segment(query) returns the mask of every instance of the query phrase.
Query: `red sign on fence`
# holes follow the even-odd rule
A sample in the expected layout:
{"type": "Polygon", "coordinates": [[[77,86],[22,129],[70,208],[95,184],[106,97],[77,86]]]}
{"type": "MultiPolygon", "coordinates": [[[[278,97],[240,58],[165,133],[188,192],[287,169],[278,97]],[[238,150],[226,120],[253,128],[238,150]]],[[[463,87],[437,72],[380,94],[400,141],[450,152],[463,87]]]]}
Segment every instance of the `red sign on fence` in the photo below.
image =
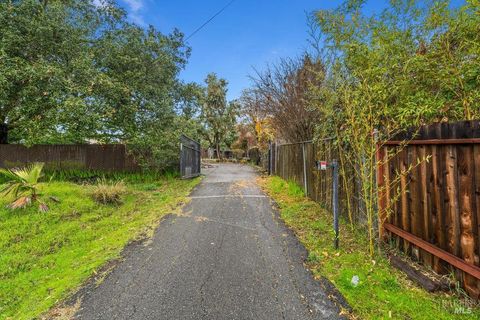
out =
{"type": "Polygon", "coordinates": [[[328,165],[327,161],[319,161],[319,169],[322,170],[327,170],[327,165],[328,165]]]}

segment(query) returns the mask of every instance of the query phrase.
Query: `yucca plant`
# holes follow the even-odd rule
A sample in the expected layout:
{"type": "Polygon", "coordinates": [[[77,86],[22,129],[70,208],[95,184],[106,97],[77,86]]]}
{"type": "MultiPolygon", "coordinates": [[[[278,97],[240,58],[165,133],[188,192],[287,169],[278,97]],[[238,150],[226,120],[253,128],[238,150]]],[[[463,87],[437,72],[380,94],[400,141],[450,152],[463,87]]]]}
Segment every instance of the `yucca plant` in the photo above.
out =
{"type": "Polygon", "coordinates": [[[0,186],[0,195],[5,197],[12,196],[15,200],[7,206],[12,209],[21,209],[25,208],[32,203],[38,203],[40,212],[45,212],[49,210],[48,206],[39,199],[38,188],[38,181],[42,176],[42,172],[44,165],[43,163],[33,163],[24,168],[6,169],[0,169],[0,175],[2,175],[8,180],[4,185],[0,186]]]}

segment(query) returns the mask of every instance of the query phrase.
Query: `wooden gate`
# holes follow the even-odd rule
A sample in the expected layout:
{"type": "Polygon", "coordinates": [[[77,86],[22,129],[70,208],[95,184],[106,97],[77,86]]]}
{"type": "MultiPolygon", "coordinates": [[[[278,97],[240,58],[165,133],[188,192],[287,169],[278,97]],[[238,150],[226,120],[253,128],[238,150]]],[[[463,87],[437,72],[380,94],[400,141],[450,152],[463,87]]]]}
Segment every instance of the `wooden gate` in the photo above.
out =
{"type": "Polygon", "coordinates": [[[200,143],[184,135],[180,136],[180,174],[183,179],[187,179],[199,176],[201,173],[201,150],[200,143]]]}

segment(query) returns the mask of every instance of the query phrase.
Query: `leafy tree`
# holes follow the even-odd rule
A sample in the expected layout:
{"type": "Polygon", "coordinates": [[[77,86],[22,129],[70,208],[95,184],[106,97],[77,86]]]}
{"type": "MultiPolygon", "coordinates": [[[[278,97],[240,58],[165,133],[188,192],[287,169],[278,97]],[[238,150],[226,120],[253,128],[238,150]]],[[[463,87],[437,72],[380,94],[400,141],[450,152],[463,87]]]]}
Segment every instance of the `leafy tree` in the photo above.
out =
{"type": "Polygon", "coordinates": [[[201,114],[201,118],[204,125],[203,130],[203,137],[208,141],[209,145],[214,147],[217,151],[217,155],[221,158],[220,147],[223,145],[230,147],[232,143],[236,140],[236,135],[235,126],[238,109],[237,102],[234,101],[228,102],[226,97],[228,82],[224,79],[218,78],[217,75],[212,73],[208,75],[205,81],[207,85],[203,100],[201,114]]]}
{"type": "Polygon", "coordinates": [[[8,130],[12,141],[36,142],[39,137],[49,136],[57,132],[69,135],[72,141],[78,141],[83,136],[96,129],[96,124],[91,115],[94,107],[89,99],[89,92],[99,76],[92,59],[91,42],[96,38],[96,33],[106,20],[107,12],[97,8],[88,1],[43,1],[26,0],[22,1],[0,1],[0,123],[3,134],[1,140],[5,142],[8,130]]]}
{"type": "Polygon", "coordinates": [[[204,88],[200,85],[196,83],[180,83],[177,90],[176,105],[176,113],[180,115],[184,118],[188,120],[194,119],[198,119],[201,112],[201,107],[202,99],[204,92],[204,88]]]}
{"type": "Polygon", "coordinates": [[[245,116],[245,121],[253,127],[253,130],[256,144],[260,150],[264,151],[268,150],[269,142],[275,138],[275,132],[272,126],[271,116],[267,115],[263,109],[261,95],[254,89],[248,89],[243,91],[240,100],[240,106],[242,114],[245,116]]]}
{"type": "Polygon", "coordinates": [[[375,170],[378,161],[375,157],[375,148],[377,141],[372,133],[378,129],[380,140],[387,139],[397,132],[413,125],[448,119],[454,120],[479,118],[480,110],[473,102],[479,98],[480,17],[478,1],[471,1],[456,10],[452,8],[449,1],[423,1],[401,0],[392,1],[388,7],[378,15],[365,15],[362,10],[364,1],[346,1],[337,9],[317,12],[317,20],[328,58],[328,91],[311,87],[311,97],[317,101],[316,106],[329,121],[318,122],[317,131],[323,136],[337,136],[337,144],[344,153],[343,157],[351,168],[356,168],[356,175],[361,184],[360,195],[364,202],[370,241],[370,253],[374,251],[376,207],[375,170]]]}
{"type": "Polygon", "coordinates": [[[458,120],[479,118],[480,109],[473,106],[472,102],[479,97],[480,15],[478,1],[468,1],[466,5],[456,9],[451,8],[450,1],[418,1],[396,0],[380,14],[375,16],[368,16],[362,13],[363,1],[347,1],[335,11],[322,11],[317,14],[319,24],[331,56],[335,57],[331,64],[334,68],[335,85],[341,83],[349,86],[348,91],[359,91],[363,98],[373,99],[375,109],[382,112],[377,118],[382,126],[405,127],[445,119],[458,120]]]}
{"type": "Polygon", "coordinates": [[[105,119],[104,130],[105,138],[124,141],[130,141],[139,135],[144,138],[144,131],[151,127],[166,128],[176,115],[174,108],[175,101],[179,84],[177,78],[179,71],[185,66],[190,50],[184,47],[182,34],[176,30],[168,36],[162,34],[151,27],[146,31],[134,25],[126,24],[123,28],[107,31],[96,47],[96,62],[101,69],[104,80],[93,92],[97,102],[102,105],[102,118],[105,119]]]}
{"type": "Polygon", "coordinates": [[[195,84],[184,84],[178,80],[178,74],[189,58],[190,50],[184,43],[183,35],[178,29],[167,35],[161,33],[151,26],[145,30],[127,21],[125,12],[117,6],[115,1],[98,1],[62,0],[43,1],[33,0],[11,1],[2,0],[0,4],[0,143],[84,143],[88,141],[127,143],[136,153],[140,162],[160,168],[173,164],[178,155],[176,142],[182,131],[193,133],[199,130],[198,120],[200,99],[203,95],[202,88],[195,84]]]}

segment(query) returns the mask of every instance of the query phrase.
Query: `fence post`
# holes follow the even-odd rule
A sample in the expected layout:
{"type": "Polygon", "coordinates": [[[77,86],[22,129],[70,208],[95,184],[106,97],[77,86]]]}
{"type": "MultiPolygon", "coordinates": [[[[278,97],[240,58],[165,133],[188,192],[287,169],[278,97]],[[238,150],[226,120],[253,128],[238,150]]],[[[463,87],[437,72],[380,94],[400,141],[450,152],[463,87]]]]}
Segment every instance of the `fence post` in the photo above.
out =
{"type": "Polygon", "coordinates": [[[184,173],[183,168],[184,164],[183,163],[183,144],[184,143],[180,142],[180,176],[183,176],[184,173]]]}
{"type": "Polygon", "coordinates": [[[198,174],[201,175],[202,155],[202,153],[201,144],[198,144],[198,148],[199,148],[197,153],[196,154],[198,158],[197,157],[198,165],[197,163],[198,167],[198,174]]]}
{"type": "Polygon", "coordinates": [[[304,189],[305,195],[308,196],[308,192],[307,177],[307,171],[306,160],[306,156],[305,143],[302,143],[303,164],[303,171],[304,189]]]}
{"type": "Polygon", "coordinates": [[[384,158],[385,156],[383,148],[379,140],[379,132],[376,128],[373,133],[376,152],[375,158],[376,162],[375,164],[376,168],[375,173],[376,177],[375,178],[376,183],[377,203],[376,207],[377,211],[378,219],[377,221],[378,225],[378,236],[379,248],[382,241],[385,240],[384,221],[385,223],[385,212],[386,204],[385,206],[384,173],[384,165],[385,167],[384,158]]]}
{"type": "Polygon", "coordinates": [[[7,124],[0,123],[0,144],[8,144],[8,133],[9,129],[7,124]]]}
{"type": "Polygon", "coordinates": [[[333,176],[333,193],[332,197],[333,203],[332,208],[333,206],[334,224],[334,230],[335,234],[334,245],[335,249],[338,249],[339,245],[339,196],[338,192],[339,184],[339,176],[338,163],[336,159],[335,158],[332,162],[333,176]]]}
{"type": "Polygon", "coordinates": [[[274,171],[275,169],[275,174],[278,175],[278,163],[279,157],[278,152],[279,154],[279,149],[278,142],[276,142],[275,145],[275,164],[274,171]]]}
{"type": "Polygon", "coordinates": [[[268,162],[269,162],[268,165],[268,174],[271,175],[272,175],[272,143],[273,142],[269,141],[269,145],[268,162]]]}

